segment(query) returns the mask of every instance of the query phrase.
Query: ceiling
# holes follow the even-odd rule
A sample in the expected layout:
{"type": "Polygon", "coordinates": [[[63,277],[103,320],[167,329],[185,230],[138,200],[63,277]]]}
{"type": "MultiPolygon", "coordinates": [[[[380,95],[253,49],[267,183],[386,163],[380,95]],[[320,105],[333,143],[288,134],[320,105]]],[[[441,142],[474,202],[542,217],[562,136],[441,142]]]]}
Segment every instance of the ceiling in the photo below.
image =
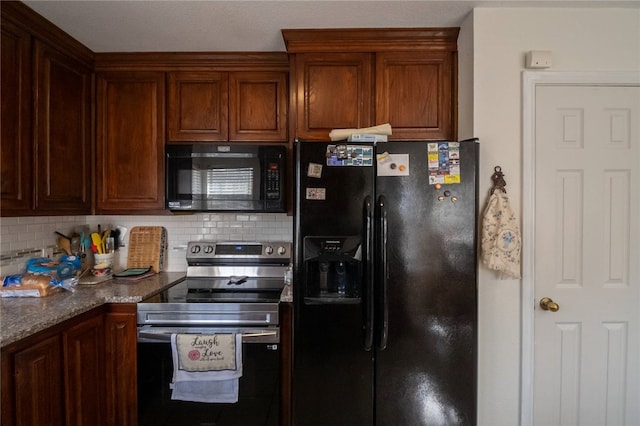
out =
{"type": "Polygon", "coordinates": [[[210,51],[284,51],[285,47],[280,30],[284,28],[348,28],[417,27],[459,27],[474,7],[609,7],[640,8],[640,0],[619,1],[615,0],[584,1],[580,0],[546,1],[542,0],[490,0],[486,1],[430,0],[339,0],[331,1],[293,0],[289,1],[271,0],[258,1],[236,0],[199,0],[169,0],[155,1],[149,0],[65,1],[53,0],[41,1],[25,0],[27,5],[95,52],[210,51]]]}

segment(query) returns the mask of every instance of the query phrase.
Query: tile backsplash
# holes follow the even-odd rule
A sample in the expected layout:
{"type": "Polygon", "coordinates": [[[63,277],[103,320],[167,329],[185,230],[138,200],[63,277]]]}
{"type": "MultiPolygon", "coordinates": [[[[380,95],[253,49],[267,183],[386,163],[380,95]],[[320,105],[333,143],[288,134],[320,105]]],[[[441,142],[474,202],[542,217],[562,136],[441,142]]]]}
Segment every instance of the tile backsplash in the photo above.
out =
{"type": "MultiPolygon", "coordinates": [[[[198,213],[200,214],[161,216],[61,216],[0,218],[0,276],[22,272],[28,258],[48,255],[55,258],[61,254],[56,243],[57,239],[56,230],[70,236],[75,226],[87,225],[94,232],[100,223],[102,230],[118,226],[125,227],[129,230],[135,226],[162,226],[167,229],[168,245],[164,271],[186,271],[185,255],[187,242],[195,240],[230,241],[293,241],[293,218],[284,214],[224,214],[198,213]]],[[[118,250],[115,263],[115,269],[126,267],[128,232],[124,237],[124,246],[118,250]]]]}

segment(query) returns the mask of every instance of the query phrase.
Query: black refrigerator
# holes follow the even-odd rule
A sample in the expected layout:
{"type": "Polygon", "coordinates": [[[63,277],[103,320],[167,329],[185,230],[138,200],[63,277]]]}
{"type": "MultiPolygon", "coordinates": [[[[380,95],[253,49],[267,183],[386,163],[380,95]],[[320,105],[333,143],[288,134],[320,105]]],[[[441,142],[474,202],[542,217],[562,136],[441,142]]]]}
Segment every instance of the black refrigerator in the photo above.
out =
{"type": "Polygon", "coordinates": [[[295,143],[296,170],[294,236],[293,425],[472,425],[476,424],[477,297],[478,139],[462,141],[401,141],[372,143],[299,141],[295,143]]]}

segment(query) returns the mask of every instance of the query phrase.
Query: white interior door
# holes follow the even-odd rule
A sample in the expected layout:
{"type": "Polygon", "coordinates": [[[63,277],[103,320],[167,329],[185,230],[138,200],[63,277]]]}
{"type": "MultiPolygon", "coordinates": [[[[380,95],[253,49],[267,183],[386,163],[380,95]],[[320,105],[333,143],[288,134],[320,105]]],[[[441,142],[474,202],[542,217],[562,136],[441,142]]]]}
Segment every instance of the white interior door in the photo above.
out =
{"type": "Polygon", "coordinates": [[[535,166],[532,266],[533,277],[533,406],[532,421],[534,425],[640,425],[640,102],[640,86],[540,84],[535,86],[534,148],[535,166]],[[538,303],[544,296],[551,299],[560,307],[556,312],[542,309],[538,303]]]}

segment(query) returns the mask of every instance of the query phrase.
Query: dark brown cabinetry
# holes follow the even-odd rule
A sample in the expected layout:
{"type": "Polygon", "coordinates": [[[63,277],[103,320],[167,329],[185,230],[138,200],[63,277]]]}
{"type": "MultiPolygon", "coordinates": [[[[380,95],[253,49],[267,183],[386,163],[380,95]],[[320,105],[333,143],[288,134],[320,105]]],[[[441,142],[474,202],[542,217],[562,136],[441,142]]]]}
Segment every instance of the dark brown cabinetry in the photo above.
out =
{"type": "Polygon", "coordinates": [[[457,53],[458,28],[436,28],[432,29],[354,29],[332,30],[282,30],[292,64],[291,98],[293,131],[297,137],[310,140],[326,140],[330,131],[335,128],[362,128],[390,122],[393,130],[390,140],[456,139],[457,53]]]}
{"type": "Polygon", "coordinates": [[[295,77],[297,92],[295,121],[296,125],[296,136],[306,139],[326,139],[331,128],[358,128],[371,126],[373,119],[373,58],[371,54],[355,53],[302,53],[295,55],[293,61],[295,68],[295,77]]]}
{"type": "Polygon", "coordinates": [[[19,2],[2,2],[2,69],[1,92],[2,113],[0,151],[1,173],[2,216],[70,214],[89,214],[91,210],[91,93],[92,53],[84,47],[19,2]]]}
{"type": "Polygon", "coordinates": [[[228,73],[216,72],[171,72],[168,78],[169,83],[168,102],[168,138],[170,142],[187,141],[226,141],[228,137],[228,73]]]}
{"type": "Polygon", "coordinates": [[[71,326],[62,332],[63,353],[64,357],[63,369],[65,378],[64,382],[65,408],[66,425],[95,425],[104,424],[105,411],[104,396],[105,391],[104,360],[104,319],[102,313],[100,312],[71,326]]]}
{"type": "Polygon", "coordinates": [[[97,103],[96,172],[97,176],[96,211],[103,214],[132,213],[143,213],[147,214],[163,212],[164,206],[164,157],[165,73],[153,71],[106,71],[97,73],[97,103]]]}
{"type": "Polygon", "coordinates": [[[32,336],[11,344],[2,349],[1,358],[2,378],[1,421],[3,425],[137,425],[136,340],[136,304],[118,304],[101,306],[32,336]]]}
{"type": "Polygon", "coordinates": [[[393,129],[392,139],[446,139],[455,140],[455,113],[453,109],[455,104],[454,77],[454,54],[450,52],[423,52],[416,54],[409,52],[376,52],[375,124],[390,123],[393,129]]]}
{"type": "Polygon", "coordinates": [[[104,370],[107,378],[106,387],[106,425],[134,426],[137,424],[137,360],[135,355],[137,351],[137,323],[136,319],[137,311],[137,304],[115,304],[109,305],[105,319],[105,363],[104,370]]]}
{"type": "Polygon", "coordinates": [[[40,425],[44,424],[57,425],[64,424],[64,402],[63,395],[60,391],[63,387],[62,360],[60,336],[56,335],[41,339],[11,354],[2,353],[2,425],[40,425]]]}
{"type": "Polygon", "coordinates": [[[91,214],[91,176],[90,172],[91,122],[91,68],[58,51],[45,43],[36,40],[34,44],[34,89],[36,96],[34,120],[34,137],[36,158],[35,179],[35,210],[47,212],[64,212],[68,214],[91,214]]]}
{"type": "Polygon", "coordinates": [[[287,74],[282,72],[199,72],[169,72],[168,115],[168,142],[221,141],[287,141],[287,74]]]}
{"type": "Polygon", "coordinates": [[[30,211],[32,204],[33,150],[31,120],[31,69],[30,34],[6,18],[3,3],[1,27],[1,98],[1,107],[0,174],[2,213],[13,212],[17,214],[30,211]]]}
{"type": "Polygon", "coordinates": [[[288,59],[286,53],[169,53],[115,53],[95,54],[96,82],[96,182],[96,212],[104,214],[168,214],[164,207],[164,142],[269,141],[287,141],[287,101],[288,59]]]}
{"type": "Polygon", "coordinates": [[[229,72],[229,141],[270,141],[275,142],[279,141],[287,142],[288,92],[288,72],[248,71],[246,72],[229,72]]]}
{"type": "Polygon", "coordinates": [[[2,367],[2,425],[38,425],[42,424],[59,425],[72,425],[105,424],[105,410],[104,397],[105,389],[103,308],[100,307],[35,335],[12,344],[2,349],[1,361],[2,367]]]}

